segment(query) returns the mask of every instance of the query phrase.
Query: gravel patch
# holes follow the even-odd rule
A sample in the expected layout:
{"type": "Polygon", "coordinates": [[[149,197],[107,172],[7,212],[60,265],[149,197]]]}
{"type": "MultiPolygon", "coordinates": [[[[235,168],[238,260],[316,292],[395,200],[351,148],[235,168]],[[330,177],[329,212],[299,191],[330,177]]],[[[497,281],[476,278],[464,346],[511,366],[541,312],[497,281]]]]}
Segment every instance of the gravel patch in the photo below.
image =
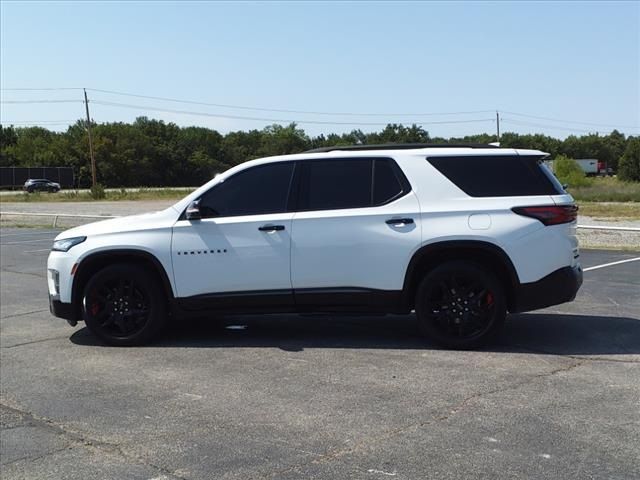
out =
{"type": "MultiPolygon", "coordinates": [[[[640,232],[624,231],[609,231],[585,229],[578,229],[578,239],[582,248],[610,248],[637,251],[640,251],[640,232]]],[[[608,220],[586,216],[579,216],[578,221],[578,225],[623,227],[640,228],[640,221],[636,220],[608,220]]]]}

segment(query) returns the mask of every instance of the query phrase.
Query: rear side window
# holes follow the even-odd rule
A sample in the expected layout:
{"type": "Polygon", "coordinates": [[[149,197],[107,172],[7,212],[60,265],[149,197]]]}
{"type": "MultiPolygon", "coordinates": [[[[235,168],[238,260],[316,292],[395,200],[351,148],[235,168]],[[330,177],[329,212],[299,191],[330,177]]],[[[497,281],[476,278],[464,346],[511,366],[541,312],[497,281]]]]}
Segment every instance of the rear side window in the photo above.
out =
{"type": "Polygon", "coordinates": [[[393,160],[385,158],[371,159],[356,158],[358,159],[338,159],[314,160],[301,162],[304,169],[301,183],[300,210],[324,210],[371,207],[386,204],[408,193],[412,189],[404,176],[393,160]]]}
{"type": "Polygon", "coordinates": [[[534,195],[555,195],[564,193],[560,185],[549,178],[540,159],[536,157],[518,156],[487,156],[475,155],[468,156],[428,157],[427,161],[469,196],[476,197],[525,196],[534,195]]]}
{"type": "Polygon", "coordinates": [[[324,210],[367,207],[371,205],[372,160],[368,159],[355,159],[351,160],[328,160],[312,161],[308,163],[306,185],[302,191],[306,191],[306,202],[303,202],[303,208],[309,210],[324,210]]]}
{"type": "Polygon", "coordinates": [[[399,177],[396,169],[391,161],[387,159],[376,159],[374,162],[373,177],[373,205],[381,205],[389,202],[403,194],[403,186],[399,177]]]}
{"type": "Polygon", "coordinates": [[[293,162],[279,162],[255,167],[239,172],[211,189],[200,200],[200,211],[203,217],[222,217],[278,213],[287,211],[287,202],[294,166],[293,162]]]}

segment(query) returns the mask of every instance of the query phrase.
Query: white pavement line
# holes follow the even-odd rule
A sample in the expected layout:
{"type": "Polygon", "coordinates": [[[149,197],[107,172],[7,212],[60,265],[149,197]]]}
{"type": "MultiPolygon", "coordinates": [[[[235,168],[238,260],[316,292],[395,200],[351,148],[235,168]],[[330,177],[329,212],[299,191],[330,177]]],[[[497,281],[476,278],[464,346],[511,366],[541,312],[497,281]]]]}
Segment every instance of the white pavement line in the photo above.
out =
{"type": "Polygon", "coordinates": [[[577,228],[581,229],[602,230],[619,231],[623,231],[640,232],[640,227],[620,227],[616,226],[596,225],[577,225],[577,228]]]}
{"type": "Polygon", "coordinates": [[[27,236],[44,235],[50,235],[56,233],[56,234],[59,232],[55,231],[47,231],[45,232],[25,232],[17,233],[1,234],[0,232],[0,239],[7,237],[14,236],[24,236],[29,237],[27,236]]]}
{"type": "Polygon", "coordinates": [[[627,263],[629,262],[640,261],[640,257],[636,257],[636,258],[627,259],[609,263],[604,264],[585,268],[582,270],[585,272],[598,269],[616,265],[627,263]]]}
{"type": "Polygon", "coordinates": [[[50,251],[52,249],[50,248],[45,248],[47,249],[42,249],[34,250],[24,251],[23,253],[27,254],[29,253],[33,253],[46,251],[50,251]]]}
{"type": "Polygon", "coordinates": [[[44,242],[48,242],[52,243],[55,237],[51,237],[53,238],[40,239],[26,240],[22,241],[8,242],[0,242],[1,247],[2,246],[11,245],[17,245],[35,243],[44,242]]]}

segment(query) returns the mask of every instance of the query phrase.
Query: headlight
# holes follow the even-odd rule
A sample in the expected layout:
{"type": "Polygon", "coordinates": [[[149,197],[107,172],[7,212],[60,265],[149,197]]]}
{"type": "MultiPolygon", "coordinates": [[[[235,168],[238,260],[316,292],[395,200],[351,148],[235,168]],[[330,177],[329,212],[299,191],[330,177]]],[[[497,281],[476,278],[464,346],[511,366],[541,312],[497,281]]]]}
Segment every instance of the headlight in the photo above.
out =
{"type": "Polygon", "coordinates": [[[58,240],[54,241],[52,249],[54,251],[59,251],[66,252],[73,247],[85,241],[87,237],[83,236],[81,237],[76,237],[58,240]]]}

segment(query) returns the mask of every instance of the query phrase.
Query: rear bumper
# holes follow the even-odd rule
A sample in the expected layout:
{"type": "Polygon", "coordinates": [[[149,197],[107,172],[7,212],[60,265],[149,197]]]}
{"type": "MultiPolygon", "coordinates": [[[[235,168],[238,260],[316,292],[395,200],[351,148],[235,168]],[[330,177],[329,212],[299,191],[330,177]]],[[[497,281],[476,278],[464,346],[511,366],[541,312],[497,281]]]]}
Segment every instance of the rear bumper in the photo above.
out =
{"type": "Polygon", "coordinates": [[[516,288],[513,304],[509,310],[513,313],[535,310],[567,302],[574,300],[583,280],[582,266],[578,265],[574,267],[565,267],[555,271],[538,281],[530,283],[519,284],[516,288]]]}
{"type": "Polygon", "coordinates": [[[76,326],[78,322],[75,311],[72,304],[68,303],[64,303],[50,294],[49,299],[49,303],[50,311],[54,316],[65,319],[71,326],[76,326]]]}

